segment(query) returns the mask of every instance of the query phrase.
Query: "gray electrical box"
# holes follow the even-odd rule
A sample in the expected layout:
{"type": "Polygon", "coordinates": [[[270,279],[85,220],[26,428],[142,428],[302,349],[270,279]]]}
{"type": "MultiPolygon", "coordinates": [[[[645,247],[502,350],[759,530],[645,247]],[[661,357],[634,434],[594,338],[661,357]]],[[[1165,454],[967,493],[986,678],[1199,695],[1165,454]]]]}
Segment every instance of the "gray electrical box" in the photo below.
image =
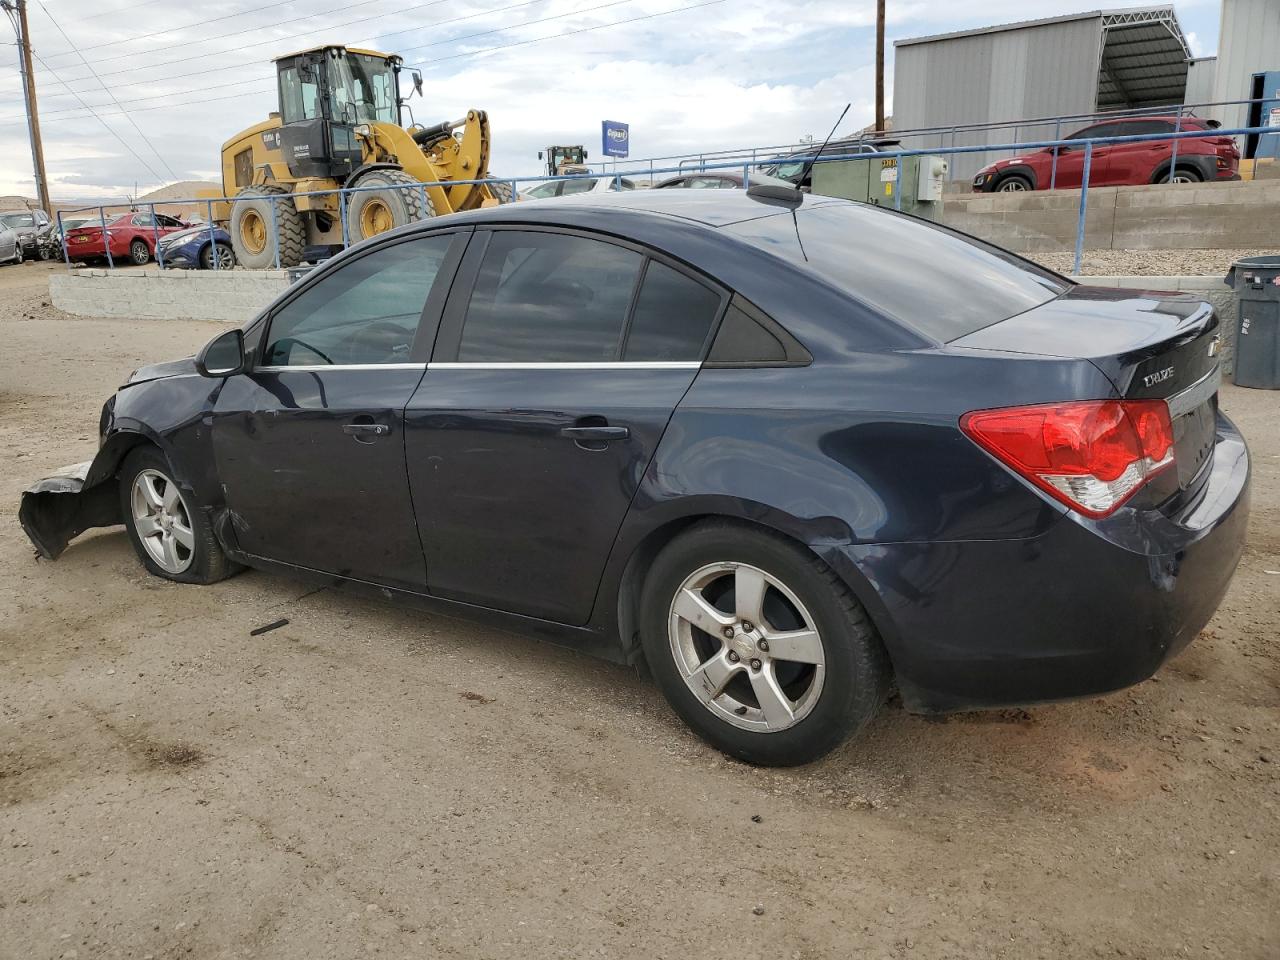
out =
{"type": "Polygon", "coordinates": [[[894,208],[922,217],[936,218],[941,215],[943,191],[949,168],[946,158],[934,156],[879,157],[871,153],[864,158],[816,163],[812,173],[812,192],[819,195],[837,197],[894,208]],[[900,200],[895,194],[904,187],[900,200]]]}

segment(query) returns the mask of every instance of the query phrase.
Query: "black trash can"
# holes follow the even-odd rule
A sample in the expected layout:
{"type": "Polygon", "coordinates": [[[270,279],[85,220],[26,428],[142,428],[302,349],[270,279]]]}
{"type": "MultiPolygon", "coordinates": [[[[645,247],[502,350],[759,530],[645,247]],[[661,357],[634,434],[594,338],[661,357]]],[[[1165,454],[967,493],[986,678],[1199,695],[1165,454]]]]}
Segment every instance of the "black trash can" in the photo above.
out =
{"type": "Polygon", "coordinates": [[[1235,262],[1224,281],[1236,291],[1237,322],[1233,379],[1237,385],[1257,388],[1280,389],[1280,255],[1245,258],[1235,262]]]}

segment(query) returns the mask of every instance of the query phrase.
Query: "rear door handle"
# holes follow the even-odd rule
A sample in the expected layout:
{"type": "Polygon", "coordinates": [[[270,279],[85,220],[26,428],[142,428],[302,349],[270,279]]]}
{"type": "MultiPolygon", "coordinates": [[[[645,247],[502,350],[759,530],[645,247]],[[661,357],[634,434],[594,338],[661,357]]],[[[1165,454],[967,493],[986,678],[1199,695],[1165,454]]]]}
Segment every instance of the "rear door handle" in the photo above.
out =
{"type": "Polygon", "coordinates": [[[629,428],[624,426],[595,425],[597,426],[585,426],[565,427],[560,430],[561,436],[577,441],[592,440],[600,441],[619,440],[629,438],[629,428]]]}

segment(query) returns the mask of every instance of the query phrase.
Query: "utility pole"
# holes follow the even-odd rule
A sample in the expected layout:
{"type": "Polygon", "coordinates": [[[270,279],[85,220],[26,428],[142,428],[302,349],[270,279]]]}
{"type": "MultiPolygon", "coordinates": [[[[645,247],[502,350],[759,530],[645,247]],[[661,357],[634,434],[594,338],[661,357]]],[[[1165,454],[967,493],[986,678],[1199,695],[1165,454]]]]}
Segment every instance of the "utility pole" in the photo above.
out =
{"type": "Polygon", "coordinates": [[[884,96],[884,69],[886,0],[877,0],[876,41],[875,80],[875,131],[883,134],[885,127],[884,96]]]}
{"type": "Polygon", "coordinates": [[[12,16],[16,14],[15,28],[18,34],[20,70],[24,93],[37,197],[41,209],[51,212],[38,114],[26,4],[26,0],[0,0],[0,7],[12,16]]]}

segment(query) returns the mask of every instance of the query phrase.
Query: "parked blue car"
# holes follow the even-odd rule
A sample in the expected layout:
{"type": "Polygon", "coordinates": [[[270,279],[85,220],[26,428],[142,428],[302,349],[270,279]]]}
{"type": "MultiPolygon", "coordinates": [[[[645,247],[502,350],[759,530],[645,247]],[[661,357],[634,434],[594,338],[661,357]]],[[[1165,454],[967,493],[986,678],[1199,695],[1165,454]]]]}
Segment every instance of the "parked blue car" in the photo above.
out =
{"type": "Polygon", "coordinates": [[[213,228],[212,237],[208,223],[163,236],[159,242],[157,259],[164,267],[215,269],[214,245],[216,244],[217,269],[231,269],[237,264],[228,232],[217,225],[213,228]]]}
{"type": "Polygon", "coordinates": [[[1242,436],[1218,408],[1220,322],[1211,305],[1186,294],[1086,287],[961,233],[874,206],[810,195],[772,183],[741,190],[645,190],[489,208],[434,218],[366,240],[314,269],[243,326],[220,333],[197,357],[142,367],[104,405],[95,459],[42,481],[24,495],[19,517],[40,555],[53,560],[86,528],[122,523],[148,572],[182,583],[210,584],[248,565],[525,630],[627,664],[643,658],[675,710],[705,739],[735,757],[761,764],[797,764],[822,755],[866,723],[896,685],[905,708],[929,713],[1094,695],[1144,681],[1195,638],[1222,600],[1244,547],[1250,459],[1242,436]]]}

